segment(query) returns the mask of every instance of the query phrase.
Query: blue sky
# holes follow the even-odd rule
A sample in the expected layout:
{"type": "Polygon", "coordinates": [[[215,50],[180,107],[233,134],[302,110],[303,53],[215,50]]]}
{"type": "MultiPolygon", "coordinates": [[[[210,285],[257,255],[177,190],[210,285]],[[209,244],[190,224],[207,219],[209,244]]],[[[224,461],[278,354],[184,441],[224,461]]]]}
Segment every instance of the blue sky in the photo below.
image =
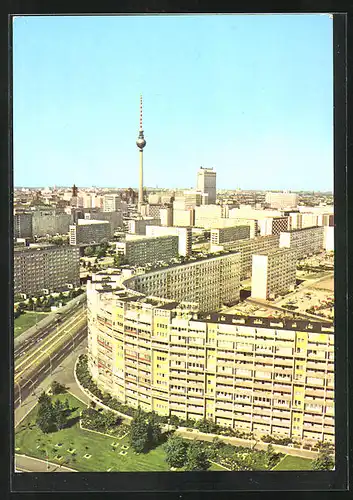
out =
{"type": "Polygon", "coordinates": [[[216,168],[218,188],[316,190],[331,190],[333,183],[333,74],[332,19],[324,15],[205,15],[199,16],[27,17],[14,18],[13,87],[14,113],[14,186],[45,186],[62,185],[122,187],[138,187],[138,151],[135,144],[139,123],[139,93],[144,97],[144,127],[147,144],[144,151],[145,186],[154,187],[195,187],[198,166],[216,168]]]}

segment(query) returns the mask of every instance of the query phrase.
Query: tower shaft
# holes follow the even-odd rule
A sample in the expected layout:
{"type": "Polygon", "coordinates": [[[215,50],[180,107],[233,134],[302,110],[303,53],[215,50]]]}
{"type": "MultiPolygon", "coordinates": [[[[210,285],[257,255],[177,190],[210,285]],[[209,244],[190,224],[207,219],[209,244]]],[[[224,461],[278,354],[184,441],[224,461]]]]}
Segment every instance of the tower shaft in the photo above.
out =
{"type": "Polygon", "coordinates": [[[138,201],[138,208],[140,212],[141,210],[141,204],[142,206],[144,200],[143,199],[143,151],[141,148],[139,151],[139,182],[138,201]]]}

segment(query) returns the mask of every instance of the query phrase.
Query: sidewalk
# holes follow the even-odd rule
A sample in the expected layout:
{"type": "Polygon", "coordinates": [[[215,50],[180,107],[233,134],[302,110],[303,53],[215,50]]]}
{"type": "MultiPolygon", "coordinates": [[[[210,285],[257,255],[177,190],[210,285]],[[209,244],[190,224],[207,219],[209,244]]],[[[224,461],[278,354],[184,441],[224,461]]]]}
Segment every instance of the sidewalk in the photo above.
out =
{"type": "Polygon", "coordinates": [[[24,455],[15,454],[15,466],[16,472],[74,472],[78,472],[75,470],[67,467],[42,460],[24,455]]]}

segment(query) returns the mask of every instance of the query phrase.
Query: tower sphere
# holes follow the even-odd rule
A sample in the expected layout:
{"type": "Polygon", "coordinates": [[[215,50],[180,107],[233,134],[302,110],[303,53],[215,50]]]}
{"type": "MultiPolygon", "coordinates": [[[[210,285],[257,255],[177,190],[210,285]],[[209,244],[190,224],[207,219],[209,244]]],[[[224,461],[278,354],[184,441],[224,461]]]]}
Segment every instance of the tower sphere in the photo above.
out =
{"type": "Polygon", "coordinates": [[[139,149],[143,149],[145,147],[146,143],[146,141],[143,136],[141,137],[139,136],[136,142],[136,144],[139,149]]]}

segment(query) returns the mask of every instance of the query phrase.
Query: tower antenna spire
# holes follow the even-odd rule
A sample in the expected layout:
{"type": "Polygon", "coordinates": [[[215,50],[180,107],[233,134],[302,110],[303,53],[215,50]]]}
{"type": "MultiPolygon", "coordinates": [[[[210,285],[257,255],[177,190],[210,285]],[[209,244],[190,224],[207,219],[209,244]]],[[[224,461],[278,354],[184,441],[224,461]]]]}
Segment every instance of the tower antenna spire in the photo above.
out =
{"type": "Polygon", "coordinates": [[[139,130],[142,131],[143,129],[143,124],[142,126],[143,120],[143,98],[141,93],[140,95],[140,126],[139,130]]]}

